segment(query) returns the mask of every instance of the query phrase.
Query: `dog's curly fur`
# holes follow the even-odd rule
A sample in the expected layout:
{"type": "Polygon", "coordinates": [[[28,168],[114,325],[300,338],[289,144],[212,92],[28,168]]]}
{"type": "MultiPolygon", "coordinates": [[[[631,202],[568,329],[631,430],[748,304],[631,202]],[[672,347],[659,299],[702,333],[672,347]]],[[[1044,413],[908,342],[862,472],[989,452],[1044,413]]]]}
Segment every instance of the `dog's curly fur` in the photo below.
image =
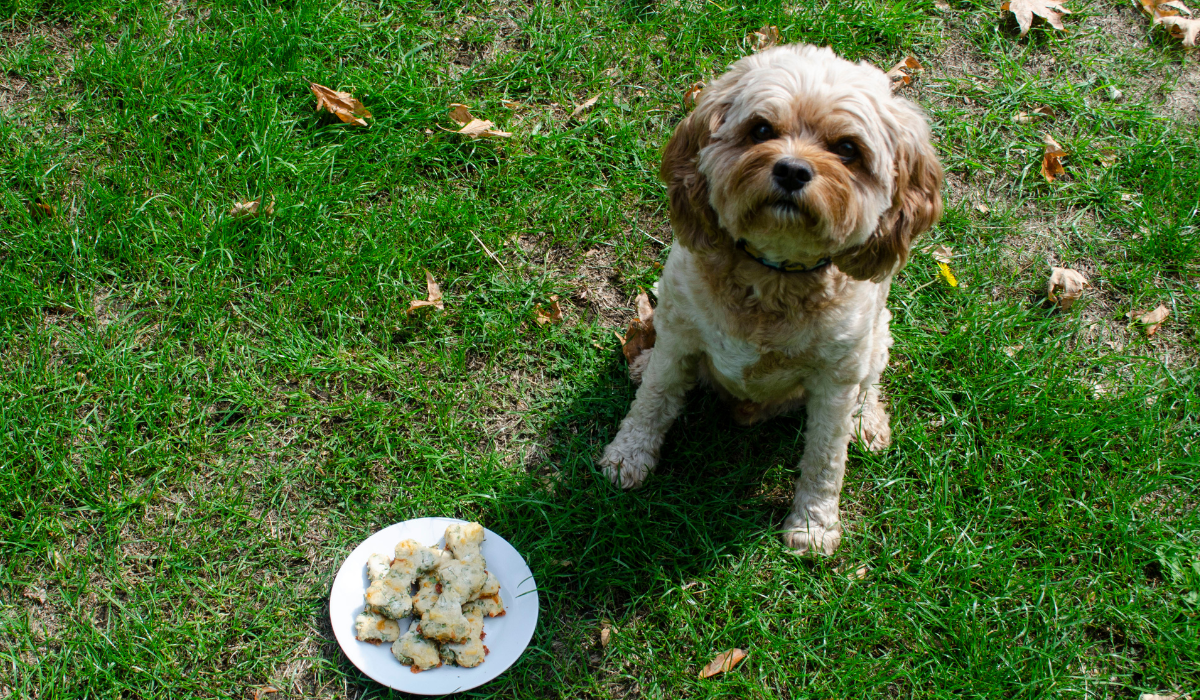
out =
{"type": "Polygon", "coordinates": [[[695,110],[678,126],[666,149],[660,174],[667,184],[675,241],[659,284],[654,323],[657,334],[634,403],[601,460],[608,477],[628,489],[640,485],[655,465],[665,432],[683,407],[685,392],[702,378],[734,403],[734,420],[749,424],[804,404],[808,413],[805,447],[792,511],[785,522],[784,542],[796,550],[832,553],[840,542],[839,500],[849,439],[856,435],[869,449],[882,449],[890,443],[889,419],[878,388],[892,342],[886,300],[893,275],[905,264],[914,239],[940,218],[942,173],[923,112],[906,100],[892,96],[888,78],[873,66],[839,59],[830,49],[793,44],[743,58],[700,94],[695,110]],[[790,192],[773,169],[784,160],[807,169],[810,179],[790,192]],[[827,257],[833,263],[812,271],[784,273],[759,259],[817,267],[827,257]],[[742,238],[760,255],[753,257],[736,246],[742,238]]]}

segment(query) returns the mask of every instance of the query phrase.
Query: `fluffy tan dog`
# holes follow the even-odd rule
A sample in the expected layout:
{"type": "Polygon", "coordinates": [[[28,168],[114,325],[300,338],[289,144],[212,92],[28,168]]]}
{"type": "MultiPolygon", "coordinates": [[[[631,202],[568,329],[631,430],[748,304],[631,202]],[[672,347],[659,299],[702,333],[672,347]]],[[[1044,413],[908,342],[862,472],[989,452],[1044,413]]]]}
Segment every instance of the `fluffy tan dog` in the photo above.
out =
{"type": "Polygon", "coordinates": [[[805,404],[808,412],[806,439],[792,511],[785,521],[784,542],[797,551],[832,553],[840,542],[839,502],[849,439],[856,435],[868,449],[881,450],[890,443],[889,419],[878,386],[892,342],[886,301],[893,275],[905,265],[913,240],[940,218],[942,173],[923,113],[910,102],[892,95],[886,74],[871,66],[839,59],[830,49],[792,44],[741,59],[700,94],[695,110],[679,125],[667,147],[660,172],[668,187],[675,240],[659,284],[654,323],[658,338],[648,360],[630,365],[643,370],[635,401],[601,460],[607,476],[626,489],[640,485],[655,465],[665,433],[684,405],[684,394],[701,378],[734,402],[734,418],[745,425],[805,404]]]}

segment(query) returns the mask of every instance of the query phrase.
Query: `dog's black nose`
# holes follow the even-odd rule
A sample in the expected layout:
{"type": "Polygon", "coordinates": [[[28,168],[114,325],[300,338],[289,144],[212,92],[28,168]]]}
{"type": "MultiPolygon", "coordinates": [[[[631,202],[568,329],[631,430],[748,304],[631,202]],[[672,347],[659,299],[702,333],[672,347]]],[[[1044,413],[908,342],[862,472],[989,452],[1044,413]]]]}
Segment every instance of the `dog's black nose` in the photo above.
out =
{"type": "Polygon", "coordinates": [[[790,159],[783,159],[774,164],[773,173],[776,184],[786,192],[791,193],[800,190],[812,179],[813,175],[810,166],[802,161],[790,159]]]}

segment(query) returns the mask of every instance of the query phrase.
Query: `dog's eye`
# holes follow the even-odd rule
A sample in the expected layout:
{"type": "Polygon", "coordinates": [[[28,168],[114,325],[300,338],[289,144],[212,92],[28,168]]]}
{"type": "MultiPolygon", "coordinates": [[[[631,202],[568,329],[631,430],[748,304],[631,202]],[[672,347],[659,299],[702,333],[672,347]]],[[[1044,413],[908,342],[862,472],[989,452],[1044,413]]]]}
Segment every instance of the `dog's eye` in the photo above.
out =
{"type": "Polygon", "coordinates": [[[750,134],[752,140],[756,143],[762,143],[776,137],[776,133],[773,127],[768,123],[762,122],[752,128],[750,134]]]}
{"type": "Polygon", "coordinates": [[[841,159],[845,163],[849,163],[857,159],[860,154],[857,146],[851,141],[847,140],[843,140],[838,142],[832,147],[831,151],[841,159]]]}

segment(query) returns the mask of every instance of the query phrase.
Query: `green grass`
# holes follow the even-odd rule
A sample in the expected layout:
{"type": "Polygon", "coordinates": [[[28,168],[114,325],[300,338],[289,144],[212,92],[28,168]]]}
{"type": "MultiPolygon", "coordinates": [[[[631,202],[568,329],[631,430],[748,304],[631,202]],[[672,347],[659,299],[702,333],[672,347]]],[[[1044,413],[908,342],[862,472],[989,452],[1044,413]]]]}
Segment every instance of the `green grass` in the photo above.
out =
{"type": "Polygon", "coordinates": [[[0,613],[0,697],[245,697],[270,684],[284,697],[389,697],[341,656],[328,625],[326,596],[340,560],[369,533],[395,521],[432,514],[477,519],[506,537],[528,558],[544,604],[534,642],[519,663],[470,697],[1135,698],[1141,692],[1200,693],[1200,548],[1197,351],[1200,347],[1200,120],[1188,94],[1197,60],[1116,0],[1076,8],[1064,35],[1039,25],[1023,39],[992,4],[967,0],[944,13],[931,2],[515,3],[0,0],[0,613]],[[655,280],[671,237],[657,171],[660,149],[683,114],[681,91],[749,51],[742,37],[762,25],[885,67],[914,52],[929,69],[908,92],[929,111],[948,176],[946,218],[926,239],[952,245],[961,289],[946,288],[929,256],[917,255],[892,289],[896,345],[885,383],[896,433],[893,447],[879,456],[852,450],[843,502],[848,533],[834,559],[795,559],[777,540],[802,446],[803,415],[737,430],[716,398],[698,392],[668,439],[661,466],[643,491],[622,494],[602,480],[593,462],[633,398],[613,332],[632,317],[632,296],[655,280]],[[369,129],[349,128],[316,115],[305,78],[357,94],[376,116],[369,129]],[[1069,313],[1051,311],[1039,293],[1052,263],[1085,271],[1095,286],[1069,313]],[[440,130],[454,101],[516,135],[509,141],[463,141],[440,130]],[[1043,130],[1069,149],[1067,180],[1047,184],[1038,173],[1043,130]],[[751,654],[733,673],[704,681],[696,673],[717,652],[737,645],[751,654]],[[424,297],[424,269],[441,281],[447,309],[406,314],[409,299],[424,297]],[[236,199],[275,197],[274,217],[233,220],[225,214],[236,199]],[[1173,315],[1148,339],[1124,315],[1164,303],[1173,315]],[[539,328],[532,311],[557,293],[567,321],[539,328]],[[1058,115],[1043,124],[1016,124],[1011,117],[1045,103],[1058,115]],[[596,108],[569,123],[572,107],[597,94],[596,108]]]}

